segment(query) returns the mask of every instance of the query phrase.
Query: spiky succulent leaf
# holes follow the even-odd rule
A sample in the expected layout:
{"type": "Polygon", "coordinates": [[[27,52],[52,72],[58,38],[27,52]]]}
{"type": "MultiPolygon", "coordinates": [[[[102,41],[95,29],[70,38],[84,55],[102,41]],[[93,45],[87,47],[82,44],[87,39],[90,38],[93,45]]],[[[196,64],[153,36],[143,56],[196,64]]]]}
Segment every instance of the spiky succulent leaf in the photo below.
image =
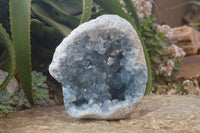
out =
{"type": "Polygon", "coordinates": [[[31,19],[31,35],[33,35],[39,38],[42,38],[44,35],[44,23],[43,23],[40,21],[36,19],[31,19]]]}
{"type": "Polygon", "coordinates": [[[0,39],[2,43],[1,43],[5,49],[6,49],[10,59],[9,58],[10,63],[9,74],[4,81],[0,86],[0,91],[4,89],[6,87],[15,71],[15,52],[13,47],[12,42],[10,39],[8,34],[2,25],[1,23],[0,26],[0,39]]]}
{"type": "Polygon", "coordinates": [[[9,0],[9,5],[10,19],[12,38],[15,49],[16,55],[16,68],[17,72],[19,75],[19,79],[22,87],[30,103],[33,104],[32,91],[31,69],[31,57],[30,38],[30,18],[31,0],[9,0]]]}
{"type": "Polygon", "coordinates": [[[77,26],[78,26],[78,25],[80,21],[80,19],[71,15],[67,12],[66,8],[65,6],[64,8],[62,3],[57,1],[58,0],[41,0],[52,7],[52,9],[54,9],[62,18],[66,20],[66,22],[67,22],[72,25],[77,26]]]}
{"type": "Polygon", "coordinates": [[[137,12],[132,0],[124,0],[126,9],[127,9],[130,14],[131,18],[133,18],[136,25],[139,31],[141,30],[140,21],[138,17],[137,12]]]}
{"type": "Polygon", "coordinates": [[[89,20],[91,16],[91,12],[93,0],[83,0],[83,8],[82,15],[80,23],[81,24],[88,21],[89,20]]]}
{"type": "Polygon", "coordinates": [[[59,23],[55,21],[50,17],[46,11],[42,9],[40,5],[36,3],[33,3],[32,5],[32,9],[34,12],[35,13],[39,16],[41,20],[42,20],[46,23],[56,28],[63,36],[67,36],[71,31],[71,29],[62,24],[59,23]]]}
{"type": "MultiPolygon", "coordinates": [[[[48,0],[50,1],[58,6],[62,12],[69,13],[71,15],[79,15],[82,11],[82,0],[48,0]]],[[[32,2],[45,2],[42,0],[32,0],[32,2]]]]}

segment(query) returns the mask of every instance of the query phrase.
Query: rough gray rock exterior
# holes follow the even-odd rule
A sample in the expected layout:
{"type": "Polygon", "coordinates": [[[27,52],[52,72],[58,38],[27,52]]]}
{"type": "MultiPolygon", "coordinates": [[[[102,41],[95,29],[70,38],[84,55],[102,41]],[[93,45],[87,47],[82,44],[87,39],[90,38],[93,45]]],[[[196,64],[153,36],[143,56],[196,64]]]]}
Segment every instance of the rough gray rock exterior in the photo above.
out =
{"type": "Polygon", "coordinates": [[[119,119],[127,117],[133,112],[137,102],[139,102],[145,91],[147,79],[147,69],[142,46],[135,30],[131,25],[131,24],[124,19],[116,15],[104,15],[81,25],[72,31],[70,35],[63,40],[61,44],[57,47],[53,57],[53,60],[49,67],[50,74],[61,83],[63,87],[64,101],[67,111],[72,117],[79,118],[109,119],[119,119]]]}
{"type": "MultiPolygon", "coordinates": [[[[9,96],[13,96],[13,94],[19,90],[19,88],[17,80],[16,81],[15,77],[12,77],[6,88],[6,91],[11,95],[9,96]]],[[[8,75],[8,72],[6,72],[2,70],[0,70],[0,84],[5,80],[8,75]]]]}

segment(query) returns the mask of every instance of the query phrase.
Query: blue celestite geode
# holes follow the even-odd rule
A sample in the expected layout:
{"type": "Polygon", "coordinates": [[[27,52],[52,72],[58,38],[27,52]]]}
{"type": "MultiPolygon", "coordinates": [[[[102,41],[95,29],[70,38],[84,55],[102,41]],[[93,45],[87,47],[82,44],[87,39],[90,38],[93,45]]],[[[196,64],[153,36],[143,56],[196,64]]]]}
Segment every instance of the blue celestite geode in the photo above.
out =
{"type": "Polygon", "coordinates": [[[50,74],[57,80],[62,83],[63,89],[64,101],[67,111],[72,117],[79,118],[109,119],[118,119],[127,117],[134,111],[137,102],[139,102],[145,91],[147,79],[147,69],[142,46],[135,30],[131,25],[131,24],[124,19],[116,15],[104,15],[85,23],[84,23],[72,31],[70,35],[63,40],[61,44],[57,47],[53,57],[53,60],[49,67],[50,74]]]}

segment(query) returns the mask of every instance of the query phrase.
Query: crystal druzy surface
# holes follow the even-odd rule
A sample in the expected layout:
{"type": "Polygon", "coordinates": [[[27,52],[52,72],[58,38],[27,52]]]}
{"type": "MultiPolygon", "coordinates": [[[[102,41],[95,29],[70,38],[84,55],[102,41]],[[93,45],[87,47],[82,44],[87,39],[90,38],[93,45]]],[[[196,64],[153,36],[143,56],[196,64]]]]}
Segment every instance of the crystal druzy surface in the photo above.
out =
{"type": "Polygon", "coordinates": [[[141,99],[145,91],[147,79],[147,69],[142,46],[136,32],[129,22],[122,18],[116,15],[104,15],[81,25],[71,32],[71,34],[63,40],[61,44],[57,47],[53,57],[53,60],[49,68],[50,74],[61,83],[63,87],[64,101],[67,111],[72,117],[79,118],[111,119],[118,119],[127,117],[132,112],[133,112],[137,102],[141,99]]]}

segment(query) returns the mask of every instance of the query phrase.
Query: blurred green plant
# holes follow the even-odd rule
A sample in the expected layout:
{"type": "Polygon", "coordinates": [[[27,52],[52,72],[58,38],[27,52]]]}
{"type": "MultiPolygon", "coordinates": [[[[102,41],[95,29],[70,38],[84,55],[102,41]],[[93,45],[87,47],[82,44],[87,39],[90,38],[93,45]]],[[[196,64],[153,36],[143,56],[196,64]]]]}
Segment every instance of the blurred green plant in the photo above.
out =
{"type": "Polygon", "coordinates": [[[156,19],[154,15],[150,15],[149,17],[144,17],[144,20],[141,21],[141,26],[142,28],[141,33],[142,31],[142,36],[144,39],[145,44],[147,48],[147,50],[152,61],[153,62],[160,65],[161,61],[159,57],[163,52],[164,47],[168,45],[167,44],[164,36],[165,34],[166,33],[159,32],[157,28],[158,25],[155,23],[154,22],[156,19]]]}
{"type": "Polygon", "coordinates": [[[23,90],[24,89],[20,89],[18,93],[11,97],[11,98],[13,101],[11,104],[11,106],[16,108],[16,110],[26,109],[31,107],[31,105],[26,96],[23,90]]]}
{"type": "MultiPolygon", "coordinates": [[[[158,64],[158,65],[156,68],[158,69],[153,71],[153,86],[152,93],[158,94],[157,93],[162,94],[166,94],[168,93],[165,93],[171,89],[173,89],[177,90],[178,86],[180,87],[182,86],[181,81],[183,80],[180,80],[176,81],[174,77],[178,74],[180,67],[180,62],[184,59],[182,58],[172,58],[164,57],[161,64],[158,64]],[[175,87],[169,86],[172,84],[177,86],[175,87]],[[170,64],[172,63],[173,65],[170,64]]],[[[181,92],[183,92],[182,88],[180,91],[181,92]]],[[[179,92],[179,90],[177,94],[181,94],[179,92]]]]}
{"type": "MultiPolygon", "coordinates": [[[[42,106],[46,106],[50,104],[53,104],[51,100],[49,98],[49,93],[47,88],[48,88],[47,84],[45,82],[47,81],[47,77],[42,74],[44,73],[40,72],[32,71],[32,89],[34,104],[37,105],[42,106]]],[[[16,99],[12,101],[15,101],[15,106],[16,104],[18,109],[25,108],[29,108],[31,107],[29,101],[28,102],[26,95],[25,97],[23,89],[20,89],[19,93],[17,95],[14,99],[16,99]]]]}
{"type": "Polygon", "coordinates": [[[34,103],[38,105],[43,106],[48,105],[49,99],[50,101],[49,97],[49,93],[47,88],[48,88],[47,84],[45,83],[47,79],[48,78],[41,73],[43,72],[39,72],[33,71],[32,74],[32,83],[33,95],[34,103]]]}
{"type": "MultiPolygon", "coordinates": [[[[152,63],[151,62],[152,76],[152,85],[155,87],[158,83],[160,80],[160,74],[159,76],[156,72],[158,69],[159,64],[163,63],[162,62],[160,58],[160,56],[163,52],[164,47],[167,45],[164,35],[165,35],[165,33],[159,32],[157,28],[158,25],[155,23],[154,22],[156,19],[154,15],[151,15],[148,17],[145,16],[143,20],[141,22],[141,28],[142,36],[144,40],[145,44],[147,48],[148,53],[152,63]]],[[[165,63],[168,60],[164,60],[165,63]]],[[[166,56],[165,58],[167,58],[166,56]]]]}
{"type": "MultiPolygon", "coordinates": [[[[15,107],[17,111],[18,110],[29,108],[31,107],[31,105],[26,96],[23,90],[24,89],[21,89],[11,97],[9,93],[5,90],[1,91],[0,94],[0,116],[4,114],[6,114],[13,111],[15,107]]],[[[48,88],[47,84],[45,83],[47,79],[47,77],[42,74],[44,73],[40,72],[33,71],[32,74],[32,89],[34,104],[41,106],[53,105],[54,103],[53,101],[49,99],[49,93],[47,88],[48,88]]]]}
{"type": "Polygon", "coordinates": [[[4,114],[6,114],[13,111],[13,108],[9,105],[13,102],[10,98],[10,94],[5,90],[4,90],[0,92],[0,116],[4,114]]]}
{"type": "Polygon", "coordinates": [[[161,84],[163,85],[159,84],[156,89],[154,87],[152,92],[157,94],[174,95],[186,95],[190,94],[195,95],[200,95],[200,93],[199,84],[197,79],[194,79],[190,80],[186,80],[182,81],[180,80],[175,83],[161,84]]]}

